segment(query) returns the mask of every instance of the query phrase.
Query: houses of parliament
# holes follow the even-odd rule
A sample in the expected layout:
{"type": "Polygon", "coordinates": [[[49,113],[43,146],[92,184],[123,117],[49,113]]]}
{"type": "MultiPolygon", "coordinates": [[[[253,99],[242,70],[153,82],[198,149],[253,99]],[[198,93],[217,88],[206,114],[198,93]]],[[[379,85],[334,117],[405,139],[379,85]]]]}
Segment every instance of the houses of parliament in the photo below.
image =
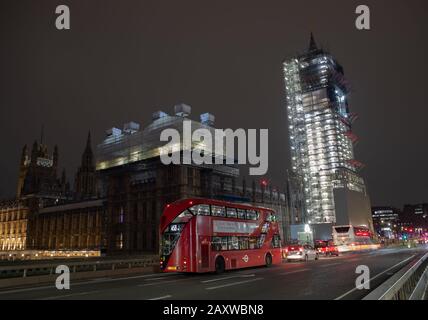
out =
{"type": "Polygon", "coordinates": [[[56,145],[50,154],[48,148],[43,142],[43,134],[40,141],[35,141],[30,151],[25,144],[23,148],[20,160],[16,195],[15,199],[0,200],[0,252],[23,252],[33,250],[58,250],[65,249],[82,250],[99,249],[101,244],[102,220],[104,209],[104,202],[97,200],[94,156],[91,145],[91,137],[89,132],[84,152],[83,151],[81,164],[75,176],[75,187],[71,189],[64,169],[59,174],[59,150],[56,145]]]}

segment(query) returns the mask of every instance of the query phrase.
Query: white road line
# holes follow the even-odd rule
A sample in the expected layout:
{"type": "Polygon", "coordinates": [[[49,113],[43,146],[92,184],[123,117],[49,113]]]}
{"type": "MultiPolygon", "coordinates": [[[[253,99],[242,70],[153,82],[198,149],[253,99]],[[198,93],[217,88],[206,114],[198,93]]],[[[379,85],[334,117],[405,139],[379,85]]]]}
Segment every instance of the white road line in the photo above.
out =
{"type": "Polygon", "coordinates": [[[152,301],[156,300],[160,300],[170,298],[173,296],[169,295],[164,295],[166,296],[159,297],[148,299],[149,300],[154,300],[152,301]]]}
{"type": "MultiPolygon", "coordinates": [[[[147,274],[149,275],[132,276],[128,277],[112,278],[107,278],[93,279],[88,281],[72,283],[71,285],[72,287],[76,286],[87,285],[92,285],[96,283],[100,283],[111,282],[126,280],[134,279],[147,278],[155,276],[159,276],[159,274],[147,274]]],[[[0,295],[17,293],[24,292],[28,292],[40,290],[51,289],[56,289],[54,285],[51,285],[47,286],[41,286],[28,288],[14,289],[4,291],[0,291],[0,295]]],[[[161,278],[167,278],[172,276],[176,276],[178,274],[166,274],[161,278]]]]}
{"type": "Polygon", "coordinates": [[[155,277],[157,278],[153,278],[145,279],[145,281],[150,281],[161,280],[165,278],[166,277],[155,277]]]}
{"type": "Polygon", "coordinates": [[[328,264],[319,266],[320,268],[329,267],[342,264],[344,263],[330,263],[332,264],[328,264]]]}
{"type": "Polygon", "coordinates": [[[38,299],[41,300],[52,300],[59,299],[67,297],[81,296],[95,293],[99,293],[100,291],[98,290],[96,291],[91,291],[78,293],[63,295],[58,295],[44,298],[38,299]]]}
{"type": "Polygon", "coordinates": [[[213,279],[202,281],[200,282],[203,283],[208,283],[218,281],[230,279],[240,277],[238,276],[228,276],[230,277],[225,277],[221,278],[213,279]]]}
{"type": "Polygon", "coordinates": [[[302,269],[291,271],[286,272],[282,273],[279,274],[281,275],[286,275],[298,273],[310,270],[309,268],[305,268],[303,269],[302,269]]]}
{"type": "Polygon", "coordinates": [[[165,281],[158,282],[152,283],[140,284],[136,286],[141,287],[152,286],[165,284],[178,282],[188,280],[191,278],[186,278],[184,279],[180,279],[165,281]]]}
{"type": "MultiPolygon", "coordinates": [[[[378,274],[370,279],[369,282],[373,281],[374,280],[380,276],[393,269],[401,264],[403,264],[415,256],[414,254],[406,259],[400,262],[378,274]]],[[[356,287],[336,298],[333,300],[339,300],[359,289],[356,287]]]]}
{"type": "Polygon", "coordinates": [[[34,287],[30,288],[14,289],[5,291],[1,291],[0,294],[0,295],[18,293],[23,292],[40,290],[47,289],[55,289],[57,288],[53,285],[50,285],[48,286],[34,287]]]}
{"type": "Polygon", "coordinates": [[[225,280],[235,278],[249,277],[253,277],[255,276],[254,272],[253,274],[244,274],[232,276],[226,277],[218,278],[207,280],[201,281],[201,283],[210,283],[212,282],[225,280]]]}
{"type": "Polygon", "coordinates": [[[265,278],[255,278],[257,279],[246,280],[244,281],[234,282],[226,284],[213,287],[209,287],[205,289],[207,290],[213,290],[221,288],[233,286],[251,282],[258,281],[263,279],[265,278]]]}

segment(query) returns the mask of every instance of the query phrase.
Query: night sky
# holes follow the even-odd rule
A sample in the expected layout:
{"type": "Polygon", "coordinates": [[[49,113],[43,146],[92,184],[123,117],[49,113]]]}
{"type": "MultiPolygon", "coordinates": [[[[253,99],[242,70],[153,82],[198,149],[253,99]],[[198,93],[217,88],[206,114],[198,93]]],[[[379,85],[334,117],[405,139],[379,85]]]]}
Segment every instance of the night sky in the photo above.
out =
{"type": "Polygon", "coordinates": [[[58,144],[60,152],[60,166],[66,168],[68,177],[72,180],[84,148],[87,132],[91,130],[94,144],[102,141],[105,129],[133,120],[147,126],[154,111],[161,110],[171,113],[173,104],[183,102],[192,106],[192,118],[198,119],[200,113],[211,112],[216,116],[216,126],[220,128],[269,128],[269,176],[274,184],[284,184],[285,170],[289,165],[288,142],[281,61],[307,48],[311,30],[318,44],[332,53],[344,67],[346,76],[351,84],[350,109],[360,115],[353,129],[361,139],[355,148],[356,158],[367,165],[363,171],[373,205],[393,205],[401,208],[404,203],[428,202],[428,136],[426,95],[428,2],[424,0],[396,1],[387,0],[365,1],[338,0],[312,1],[251,1],[247,0],[113,1],[42,1],[2,0],[0,6],[0,197],[13,197],[15,193],[20,155],[24,143],[31,146],[35,139],[39,139],[42,123],[45,128],[45,140],[51,152],[54,144],[58,144]],[[355,27],[355,7],[360,4],[370,5],[372,31],[358,31],[355,27]],[[55,7],[61,4],[69,5],[71,13],[71,30],[61,32],[55,28],[55,7]]]}

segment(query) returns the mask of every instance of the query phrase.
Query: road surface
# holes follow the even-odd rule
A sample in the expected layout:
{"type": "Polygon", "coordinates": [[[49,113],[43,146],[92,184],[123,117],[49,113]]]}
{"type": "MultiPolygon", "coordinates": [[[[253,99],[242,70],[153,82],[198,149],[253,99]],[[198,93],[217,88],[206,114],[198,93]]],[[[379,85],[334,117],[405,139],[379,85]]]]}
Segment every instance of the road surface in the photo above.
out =
{"type": "Polygon", "coordinates": [[[54,285],[13,289],[0,291],[0,299],[128,299],[161,300],[165,299],[182,300],[234,300],[293,299],[361,299],[371,290],[360,290],[355,289],[356,267],[360,265],[365,265],[369,267],[371,289],[375,288],[406,264],[428,252],[426,247],[409,249],[385,249],[364,253],[349,254],[338,257],[324,258],[317,261],[284,263],[267,268],[263,267],[226,272],[220,275],[212,274],[198,274],[194,275],[178,274],[160,274],[140,275],[117,278],[105,278],[71,283],[71,290],[57,290],[54,285]]]}

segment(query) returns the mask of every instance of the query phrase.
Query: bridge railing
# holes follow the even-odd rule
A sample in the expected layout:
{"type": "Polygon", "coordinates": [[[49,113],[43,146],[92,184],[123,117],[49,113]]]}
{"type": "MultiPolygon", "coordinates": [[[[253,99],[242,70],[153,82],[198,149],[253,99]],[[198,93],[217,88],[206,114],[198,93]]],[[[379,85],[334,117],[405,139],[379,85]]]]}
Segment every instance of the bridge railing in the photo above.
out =
{"type": "Polygon", "coordinates": [[[55,274],[56,268],[60,265],[65,265],[69,267],[71,273],[86,272],[108,270],[115,270],[124,269],[139,268],[155,266],[159,264],[159,258],[156,256],[151,256],[146,258],[130,259],[101,260],[81,261],[78,262],[74,261],[61,261],[37,264],[33,264],[10,266],[0,266],[0,279],[21,278],[36,276],[50,275],[55,274]]]}
{"type": "Polygon", "coordinates": [[[406,266],[399,271],[365,297],[364,300],[422,300],[427,289],[428,279],[428,253],[427,253],[416,262],[406,266]]]}

